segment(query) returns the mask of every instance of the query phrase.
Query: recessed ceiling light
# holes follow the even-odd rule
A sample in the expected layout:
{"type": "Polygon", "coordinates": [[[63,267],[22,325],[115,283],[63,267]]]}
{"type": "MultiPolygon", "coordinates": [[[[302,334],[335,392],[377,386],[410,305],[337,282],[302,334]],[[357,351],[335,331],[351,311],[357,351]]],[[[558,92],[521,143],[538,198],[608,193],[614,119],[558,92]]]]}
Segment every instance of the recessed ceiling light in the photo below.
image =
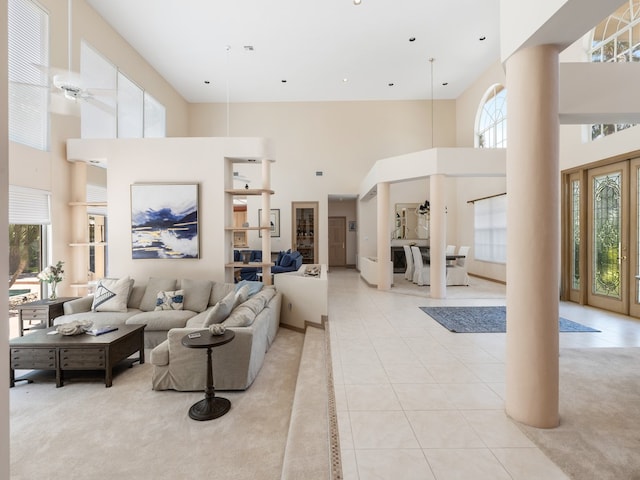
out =
{"type": "Polygon", "coordinates": [[[361,0],[353,0],[353,4],[355,5],[359,5],[361,4],[361,0]]]}
{"type": "Polygon", "coordinates": [[[479,40],[482,41],[486,40],[486,36],[482,35],[484,36],[479,37],[479,40]]]}
{"type": "Polygon", "coordinates": [[[342,82],[343,81],[345,83],[349,82],[348,81],[348,78],[343,78],[342,82]]]}
{"type": "Polygon", "coordinates": [[[409,42],[413,42],[417,39],[414,37],[410,37],[409,40],[409,42]]]}
{"type": "Polygon", "coordinates": [[[394,87],[394,83],[388,83],[388,86],[392,87],[393,85],[394,87]]]}
{"type": "Polygon", "coordinates": [[[254,51],[254,47],[251,45],[245,45],[244,48],[245,51],[254,51]]]}
{"type": "Polygon", "coordinates": [[[210,85],[210,81],[208,80],[204,80],[204,83],[208,85],[209,83],[210,85]]]}
{"type": "Polygon", "coordinates": [[[443,82],[442,84],[443,86],[447,86],[448,84],[448,82],[443,82]]]}
{"type": "Polygon", "coordinates": [[[281,82],[282,83],[287,83],[287,80],[286,79],[282,79],[281,82]]]}

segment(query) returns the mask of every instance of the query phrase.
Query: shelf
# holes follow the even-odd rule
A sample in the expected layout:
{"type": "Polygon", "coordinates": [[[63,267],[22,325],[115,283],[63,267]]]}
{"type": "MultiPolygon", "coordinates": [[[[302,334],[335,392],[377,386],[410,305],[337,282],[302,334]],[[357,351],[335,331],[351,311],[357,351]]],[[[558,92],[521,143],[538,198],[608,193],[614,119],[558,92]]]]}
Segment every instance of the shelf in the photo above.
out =
{"type": "Polygon", "coordinates": [[[270,267],[275,265],[274,263],[268,262],[267,263],[261,262],[251,262],[247,263],[239,262],[233,262],[225,265],[226,268],[253,268],[270,267]]]}
{"type": "Polygon", "coordinates": [[[273,190],[267,189],[225,189],[225,193],[240,196],[254,196],[261,195],[265,193],[272,195],[275,193],[273,190]]]}
{"type": "Polygon", "coordinates": [[[70,207],[71,206],[84,206],[103,207],[107,207],[107,202],[69,202],[70,207]]]}
{"type": "Polygon", "coordinates": [[[70,243],[69,246],[72,247],[79,247],[92,246],[96,246],[100,247],[103,246],[107,246],[107,242],[83,242],[81,243],[70,243]]]}
{"type": "Polygon", "coordinates": [[[240,232],[247,231],[270,230],[272,228],[268,226],[264,226],[266,227],[225,227],[225,231],[236,231],[240,232]]]}

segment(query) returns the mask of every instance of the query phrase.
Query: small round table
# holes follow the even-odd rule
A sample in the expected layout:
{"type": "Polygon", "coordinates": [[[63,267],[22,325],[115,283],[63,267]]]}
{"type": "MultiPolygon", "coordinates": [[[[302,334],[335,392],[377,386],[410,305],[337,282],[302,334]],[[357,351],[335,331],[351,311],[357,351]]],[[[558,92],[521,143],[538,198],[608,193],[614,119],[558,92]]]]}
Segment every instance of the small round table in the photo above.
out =
{"type": "Polygon", "coordinates": [[[235,332],[228,330],[222,335],[213,335],[207,330],[195,332],[201,335],[196,337],[192,334],[185,335],[182,339],[181,343],[186,347],[191,348],[207,348],[207,379],[205,387],[205,398],[192,405],[189,411],[190,418],[201,421],[214,419],[222,416],[230,410],[231,403],[228,399],[220,397],[216,397],[213,382],[212,357],[212,348],[226,344],[233,340],[235,336],[235,332]]]}

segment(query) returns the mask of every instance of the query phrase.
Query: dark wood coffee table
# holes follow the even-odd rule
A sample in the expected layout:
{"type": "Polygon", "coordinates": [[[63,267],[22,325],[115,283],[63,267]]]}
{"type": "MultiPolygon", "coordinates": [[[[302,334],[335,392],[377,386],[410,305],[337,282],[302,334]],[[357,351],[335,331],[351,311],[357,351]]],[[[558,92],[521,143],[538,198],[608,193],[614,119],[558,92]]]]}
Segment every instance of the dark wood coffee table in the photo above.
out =
{"type": "Polygon", "coordinates": [[[146,325],[120,325],[117,330],[98,336],[83,334],[71,336],[66,336],[59,334],[49,334],[47,332],[56,331],[56,327],[35,331],[24,336],[11,339],[9,343],[10,351],[10,386],[14,387],[16,381],[21,380],[15,378],[15,369],[54,370],[56,374],[56,387],[63,387],[63,371],[68,370],[105,370],[105,387],[112,387],[113,368],[116,364],[132,355],[137,351],[139,355],[138,359],[140,363],[144,364],[144,329],[146,325]]]}
{"type": "Polygon", "coordinates": [[[205,398],[192,405],[189,411],[190,418],[201,421],[214,419],[222,416],[230,410],[231,403],[228,399],[215,396],[215,390],[213,382],[212,359],[212,348],[226,344],[233,340],[235,336],[235,332],[228,330],[222,335],[213,335],[207,329],[192,333],[200,336],[195,336],[192,334],[185,335],[182,339],[181,343],[186,347],[191,348],[207,348],[207,379],[205,387],[205,398]]]}

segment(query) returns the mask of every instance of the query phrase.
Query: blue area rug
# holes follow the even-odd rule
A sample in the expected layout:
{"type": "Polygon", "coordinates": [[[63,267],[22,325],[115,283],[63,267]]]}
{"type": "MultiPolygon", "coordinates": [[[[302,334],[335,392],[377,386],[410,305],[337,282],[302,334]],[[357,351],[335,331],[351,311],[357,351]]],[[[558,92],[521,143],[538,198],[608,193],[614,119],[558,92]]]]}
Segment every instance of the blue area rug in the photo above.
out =
{"type": "MultiPolygon", "coordinates": [[[[497,333],[506,332],[506,306],[477,306],[475,307],[418,307],[423,311],[453,333],[497,333]]],[[[559,319],[559,332],[598,332],[600,331],[561,317],[559,319]]]]}

